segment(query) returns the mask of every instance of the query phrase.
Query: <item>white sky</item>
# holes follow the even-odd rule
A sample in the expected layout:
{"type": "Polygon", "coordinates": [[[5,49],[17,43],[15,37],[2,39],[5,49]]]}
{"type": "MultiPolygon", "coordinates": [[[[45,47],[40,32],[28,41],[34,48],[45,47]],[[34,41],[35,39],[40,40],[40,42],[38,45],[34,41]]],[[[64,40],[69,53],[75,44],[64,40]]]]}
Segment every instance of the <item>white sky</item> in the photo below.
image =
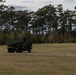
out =
{"type": "Polygon", "coordinates": [[[55,5],[55,6],[59,4],[63,4],[64,9],[69,9],[73,10],[75,5],[76,5],[76,0],[5,0],[7,1],[3,4],[10,5],[19,6],[26,7],[30,10],[31,10],[35,11],[44,6],[50,4],[55,5]]]}

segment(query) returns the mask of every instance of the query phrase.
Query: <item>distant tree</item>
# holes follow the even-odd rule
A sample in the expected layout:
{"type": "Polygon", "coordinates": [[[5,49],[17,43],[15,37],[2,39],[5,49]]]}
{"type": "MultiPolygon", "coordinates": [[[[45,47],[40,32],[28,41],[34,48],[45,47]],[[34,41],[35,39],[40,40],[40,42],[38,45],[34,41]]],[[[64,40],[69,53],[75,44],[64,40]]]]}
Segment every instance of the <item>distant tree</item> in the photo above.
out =
{"type": "Polygon", "coordinates": [[[5,11],[9,8],[3,4],[0,6],[0,23],[1,29],[0,30],[4,29],[3,28],[3,25],[4,27],[8,19],[7,15],[7,11],[5,11]]]}
{"type": "Polygon", "coordinates": [[[0,2],[5,2],[5,0],[0,0],[0,2]]]}
{"type": "Polygon", "coordinates": [[[56,8],[55,7],[51,5],[46,5],[48,6],[45,6],[37,11],[37,12],[34,13],[34,17],[32,21],[32,25],[34,33],[39,34],[44,34],[42,35],[46,34],[50,35],[53,33],[51,32],[57,30],[57,24],[58,26],[57,21],[56,8]]]}
{"type": "Polygon", "coordinates": [[[16,22],[14,28],[19,31],[29,31],[29,22],[31,18],[28,12],[29,11],[16,11],[16,22]]]}

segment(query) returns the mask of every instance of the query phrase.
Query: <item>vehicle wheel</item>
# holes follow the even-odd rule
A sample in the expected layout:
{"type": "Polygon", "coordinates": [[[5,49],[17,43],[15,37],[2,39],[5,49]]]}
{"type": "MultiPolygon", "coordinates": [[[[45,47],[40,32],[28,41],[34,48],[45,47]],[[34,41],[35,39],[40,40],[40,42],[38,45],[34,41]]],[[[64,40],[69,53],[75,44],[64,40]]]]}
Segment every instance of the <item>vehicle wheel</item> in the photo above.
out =
{"type": "Polygon", "coordinates": [[[10,53],[14,53],[15,51],[12,49],[8,49],[9,54],[10,53]]]}
{"type": "Polygon", "coordinates": [[[31,49],[29,49],[28,52],[31,52],[31,49]]]}
{"type": "Polygon", "coordinates": [[[18,47],[16,50],[16,53],[20,52],[19,51],[18,47]]]}
{"type": "Polygon", "coordinates": [[[16,49],[16,53],[24,52],[23,51],[23,50],[16,49]]]}
{"type": "Polygon", "coordinates": [[[18,51],[21,52],[23,52],[23,50],[18,51]]]}

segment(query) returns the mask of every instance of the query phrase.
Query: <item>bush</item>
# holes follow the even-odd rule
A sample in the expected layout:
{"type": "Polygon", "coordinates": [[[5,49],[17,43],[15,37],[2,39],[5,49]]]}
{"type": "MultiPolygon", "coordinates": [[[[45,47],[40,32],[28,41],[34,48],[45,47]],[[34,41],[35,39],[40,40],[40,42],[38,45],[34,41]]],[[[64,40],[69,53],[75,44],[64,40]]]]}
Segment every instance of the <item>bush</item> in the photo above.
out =
{"type": "Polygon", "coordinates": [[[6,34],[2,32],[0,32],[0,44],[5,44],[6,42],[6,38],[7,40],[6,34]]]}

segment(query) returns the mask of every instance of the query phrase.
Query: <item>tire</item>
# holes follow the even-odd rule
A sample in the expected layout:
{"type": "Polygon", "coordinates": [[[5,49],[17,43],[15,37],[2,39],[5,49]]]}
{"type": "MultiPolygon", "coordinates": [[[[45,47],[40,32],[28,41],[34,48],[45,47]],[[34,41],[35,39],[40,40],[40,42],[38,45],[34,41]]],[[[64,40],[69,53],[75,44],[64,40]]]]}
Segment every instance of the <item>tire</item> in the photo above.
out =
{"type": "Polygon", "coordinates": [[[31,52],[31,49],[29,49],[28,52],[31,52]]]}
{"type": "Polygon", "coordinates": [[[24,51],[23,50],[19,50],[17,47],[16,52],[16,53],[20,53],[24,51]]]}
{"type": "Polygon", "coordinates": [[[19,53],[19,49],[17,47],[16,52],[17,53],[19,53]]]}
{"type": "Polygon", "coordinates": [[[9,48],[8,51],[8,53],[14,53],[15,52],[14,49],[9,48]]]}

